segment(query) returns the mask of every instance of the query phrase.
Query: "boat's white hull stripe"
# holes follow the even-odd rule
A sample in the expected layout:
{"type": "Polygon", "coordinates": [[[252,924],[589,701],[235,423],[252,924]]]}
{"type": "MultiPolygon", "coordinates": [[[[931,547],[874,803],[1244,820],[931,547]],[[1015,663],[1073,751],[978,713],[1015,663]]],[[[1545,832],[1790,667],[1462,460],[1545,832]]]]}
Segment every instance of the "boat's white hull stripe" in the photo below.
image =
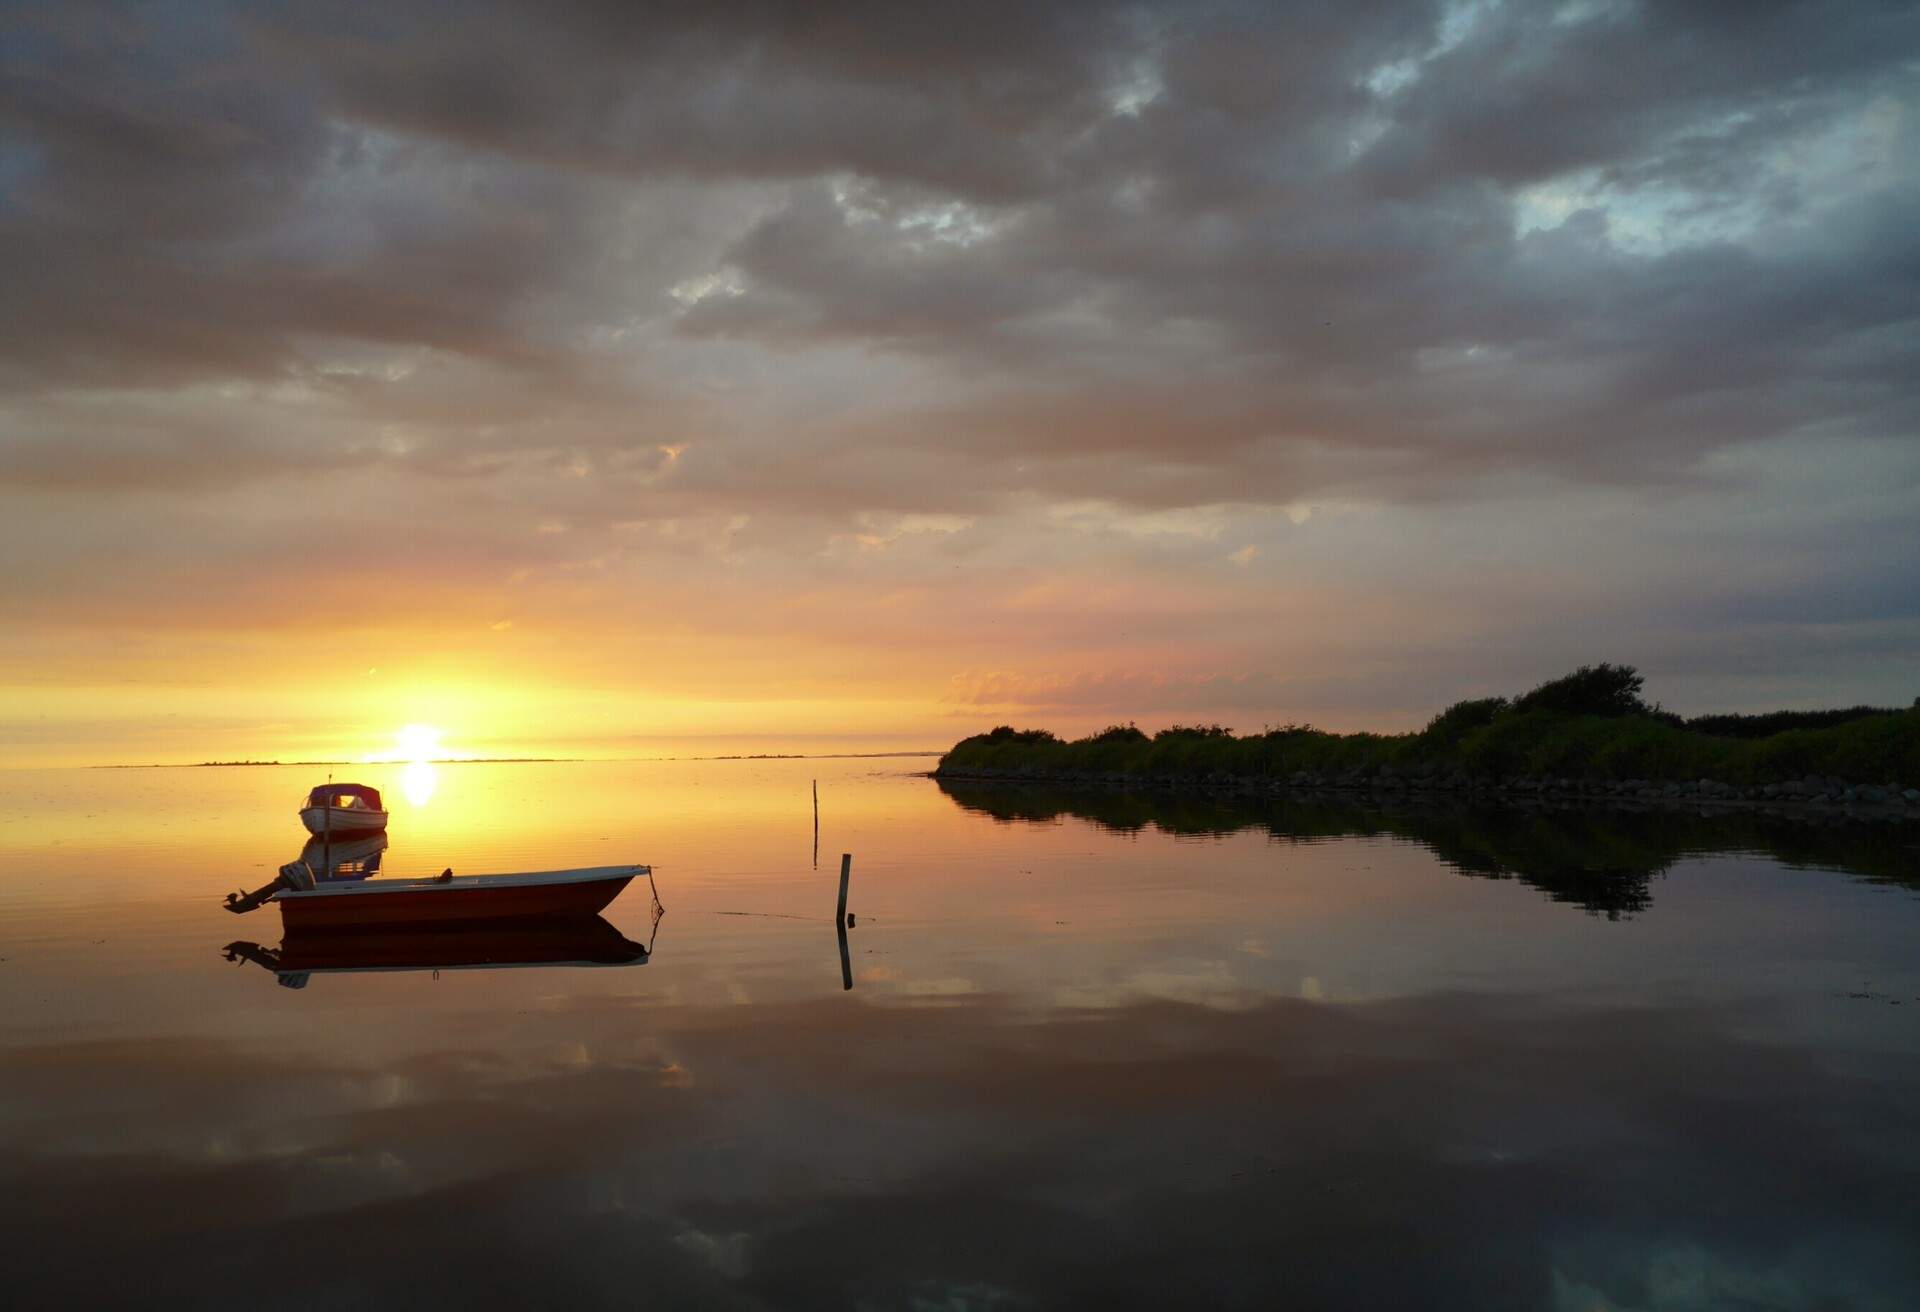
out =
{"type": "Polygon", "coordinates": [[[578,869],[454,877],[448,880],[431,877],[411,879],[373,879],[359,882],[322,884],[311,890],[282,890],[275,894],[275,900],[335,897],[372,896],[387,892],[473,891],[586,883],[650,875],[650,866],[630,865],[578,869]]]}
{"type": "MultiPolygon", "coordinates": [[[[331,808],[331,830],[336,833],[347,833],[383,829],[387,826],[389,816],[388,812],[345,808],[331,808]]],[[[310,832],[316,836],[324,835],[329,826],[327,808],[309,807],[300,812],[301,819],[310,832]]]]}

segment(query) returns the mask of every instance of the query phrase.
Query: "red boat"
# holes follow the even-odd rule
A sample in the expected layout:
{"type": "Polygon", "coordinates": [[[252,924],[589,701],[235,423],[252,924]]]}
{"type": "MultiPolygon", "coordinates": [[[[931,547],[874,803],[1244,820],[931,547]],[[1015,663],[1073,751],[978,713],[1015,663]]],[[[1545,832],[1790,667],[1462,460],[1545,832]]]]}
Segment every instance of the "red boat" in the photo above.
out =
{"type": "Polygon", "coordinates": [[[578,918],[594,916],[610,904],[636,875],[651,874],[646,866],[605,867],[483,876],[388,879],[319,884],[309,889],[282,889],[274,895],[287,930],[352,926],[466,922],[500,919],[578,918]]]}
{"type": "Polygon", "coordinates": [[[317,882],[303,861],[283,866],[279,880],[251,894],[229,896],[227,909],[244,912],[270,900],[280,906],[287,931],[380,925],[451,924],[481,921],[592,917],[602,910],[637,876],[652,876],[648,865],[628,865],[523,873],[456,877],[449,871],[437,877],[406,879],[372,879],[350,882],[317,882]]]}

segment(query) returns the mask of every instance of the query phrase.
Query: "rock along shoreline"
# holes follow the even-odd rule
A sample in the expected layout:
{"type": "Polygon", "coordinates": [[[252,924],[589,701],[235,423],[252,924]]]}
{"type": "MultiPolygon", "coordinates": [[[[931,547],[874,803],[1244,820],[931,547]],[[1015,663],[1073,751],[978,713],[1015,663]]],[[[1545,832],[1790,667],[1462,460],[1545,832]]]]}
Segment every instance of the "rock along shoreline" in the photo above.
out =
{"type": "Polygon", "coordinates": [[[1706,778],[1682,782],[1636,779],[1609,781],[1515,775],[1488,777],[1431,767],[1360,769],[1337,773],[1298,771],[1286,776],[1243,776],[1220,773],[1166,774],[948,766],[943,763],[928,776],[951,781],[1167,791],[1196,791],[1246,797],[1303,794],[1462,797],[1480,801],[1550,801],[1599,807],[1660,805],[1812,813],[1854,812],[1881,817],[1920,817],[1920,790],[1887,784],[1860,784],[1825,775],[1745,787],[1706,778]]]}

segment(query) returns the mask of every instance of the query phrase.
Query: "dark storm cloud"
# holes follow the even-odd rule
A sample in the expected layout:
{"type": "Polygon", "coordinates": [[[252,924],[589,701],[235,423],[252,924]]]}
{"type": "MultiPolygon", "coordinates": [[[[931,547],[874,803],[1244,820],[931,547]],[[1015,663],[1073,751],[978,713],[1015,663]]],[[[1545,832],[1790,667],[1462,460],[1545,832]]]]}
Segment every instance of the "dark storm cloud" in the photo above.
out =
{"type": "Polygon", "coordinates": [[[324,85],[254,57],[243,26],[211,14],[191,19],[154,9],[100,11],[81,7],[25,16],[0,48],[0,150],[10,161],[0,199],[6,277],[0,285],[0,378],[17,390],[49,386],[164,386],[286,374],[311,357],[310,339],[334,338],[437,349],[517,368],[565,369],[565,361],[513,319],[546,287],[561,279],[589,238],[591,190],[577,180],[474,161],[434,144],[376,139],[337,118],[324,85]]]}
{"type": "MultiPolygon", "coordinates": [[[[1609,483],[1682,478],[1706,450],[1819,424],[1826,431],[1904,432],[1916,417],[1911,323],[1920,313],[1912,67],[1920,20],[1907,5],[1539,6],[985,4],[934,16],[911,5],[487,6],[449,24],[438,10],[293,5],[266,11],[27,8],[8,31],[0,107],[5,378],[14,390],[302,376],[343,340],[473,359],[521,380],[523,415],[570,391],[617,411],[636,396],[592,361],[595,335],[644,329],[624,363],[641,376],[673,350],[668,290],[707,277],[677,321],[681,343],[906,352],[953,385],[869,397],[893,444],[940,446],[978,488],[1031,488],[1032,465],[1007,453],[1125,455],[1082,491],[1126,500],[1282,500],[1328,486],[1402,496],[1521,467],[1609,483]],[[663,204],[660,187],[774,184],[773,204],[739,202],[694,221],[707,240],[614,255],[630,212],[663,204]],[[1832,194],[1770,163],[1877,113],[1887,141],[1832,194]],[[1658,186],[1685,192],[1658,203],[1726,221],[1644,251],[1621,243],[1658,186]],[[1527,229],[1524,188],[1578,175],[1588,195],[1527,229]]],[[[76,479],[112,457],[83,437],[28,433],[54,445],[8,464],[56,482],[59,449],[73,449],[76,479]]],[[[456,412],[430,415],[408,450],[466,444],[480,425],[456,412]]],[[[536,420],[495,423],[491,445],[551,446],[536,420]]],[[[739,425],[735,456],[756,459],[770,440],[739,425]]]]}
{"type": "Polygon", "coordinates": [[[927,702],[969,668],[1043,701],[1165,676],[1172,701],[1294,711],[1302,689],[1371,679],[1340,706],[1441,705],[1488,667],[1518,686],[1619,633],[1680,671],[1730,663],[1709,648],[1747,640],[1779,668],[1873,668],[1871,698],[1892,682],[1884,649],[1912,626],[1910,505],[1920,468],[1920,9],[1896,4],[1373,3],[685,4],[329,5],[18,5],[0,19],[0,494],[8,559],[34,568],[0,583],[0,601],[45,622],[94,622],[117,605],[214,624],[279,614],[311,579],[289,554],[247,548],[291,511],[311,536],[358,542],[373,517],[394,527],[356,562],[410,548],[381,604],[425,615],[448,590],[481,597],[474,623],[507,613],[508,579],[597,616],[675,582],[710,633],[810,588],[890,599],[874,625],[941,649],[924,671],[927,702]],[[1032,664],[1002,668],[1001,620],[1033,633],[1032,664]],[[1311,638],[1274,599],[1350,620],[1311,638]],[[941,624],[966,625],[979,647],[961,654],[941,624]],[[1221,514],[1195,532],[1162,517],[1221,514]]]}
{"type": "MultiPolygon", "coordinates": [[[[1134,427],[1107,414],[1108,387],[1153,383],[1167,412],[1156,445],[1218,471],[1217,497],[1245,479],[1237,454],[1252,439],[1309,440],[1401,452],[1417,483],[1530,465],[1600,482],[1673,478],[1712,448],[1820,423],[1828,431],[1904,432],[1915,418],[1911,324],[1920,310],[1920,194],[1911,185],[1909,120],[1892,174],[1847,196],[1826,197],[1817,235],[1764,215],[1758,228],[1635,253],[1614,240],[1644,201],[1578,210],[1556,226],[1519,235],[1513,183],[1553,175],[1492,161],[1454,160],[1409,138],[1476,135],[1444,115],[1446,85],[1380,98],[1379,140],[1355,160],[1336,140],[1366,114],[1352,94],[1226,110],[1177,30],[1162,53],[1165,67],[1189,69],[1134,119],[1104,121],[1053,194],[1020,207],[986,208],[978,241],[941,243],[879,217],[871,197],[831,206],[810,191],[760,223],[728,256],[746,276],[746,294],[697,306],[688,328],[775,340],[854,340],[987,362],[1007,374],[1066,384],[1081,419],[1055,413],[1047,449],[1136,450],[1134,427]],[[1382,158],[1404,147],[1433,173],[1382,192],[1382,158]],[[1155,380],[1129,357],[1144,350],[1180,367],[1181,378],[1155,380]],[[1240,417],[1222,429],[1206,421],[1224,401],[1240,417]]],[[[1795,43],[1789,31],[1759,59],[1742,33],[1703,22],[1682,41],[1670,22],[1643,34],[1749,70],[1706,101],[1687,78],[1651,87],[1635,111],[1682,129],[1696,113],[1766,112],[1770,95],[1817,101],[1826,124],[1894,89],[1899,58],[1917,42],[1795,43]]],[[[1544,35],[1524,53],[1509,33],[1463,85],[1511,87],[1504,131],[1546,141],[1585,134],[1597,112],[1584,100],[1532,93],[1533,59],[1581,42],[1544,35]]],[[[1659,179],[1661,138],[1623,128],[1609,162],[1623,178],[1659,179]]],[[[1796,143],[1793,120],[1741,141],[1747,173],[1796,143]]],[[[1746,192],[1690,195],[1686,204],[1715,211],[1750,200],[1746,192]]],[[[1560,168],[1594,163],[1593,150],[1570,143],[1560,168]]],[[[1300,484],[1254,482],[1252,494],[1282,495],[1300,484]]],[[[1614,29],[1634,23],[1605,16],[1570,26],[1614,29]]]]}
{"type": "Polygon", "coordinates": [[[1741,152],[1723,152],[1719,169],[1698,148],[1705,139],[1739,142],[1750,118],[1757,136],[1776,139],[1809,118],[1823,116],[1885,90],[1912,96],[1913,54],[1920,39],[1920,13],[1902,0],[1762,0],[1758,4],[1684,0],[1680,3],[1618,3],[1566,8],[1543,5],[1489,6],[1485,17],[1458,46],[1431,60],[1420,78],[1393,106],[1394,125],[1361,164],[1381,187],[1420,189],[1474,176],[1520,185],[1592,166],[1639,181],[1662,177],[1734,188],[1742,181],[1731,169],[1741,152]]]}
{"type": "Polygon", "coordinates": [[[981,196],[1021,197],[1046,189],[1053,150],[1102,111],[1101,88],[1151,31],[1146,18],[1112,3],[1037,5],[1001,0],[938,11],[880,0],[819,6],[736,0],[720,4],[500,3],[482,6],[451,26],[434,11],[333,12],[326,6],[262,28],[261,43],[292,65],[318,67],[349,112],[368,121],[504,152],[638,174],[795,177],[844,170],[981,196]]]}

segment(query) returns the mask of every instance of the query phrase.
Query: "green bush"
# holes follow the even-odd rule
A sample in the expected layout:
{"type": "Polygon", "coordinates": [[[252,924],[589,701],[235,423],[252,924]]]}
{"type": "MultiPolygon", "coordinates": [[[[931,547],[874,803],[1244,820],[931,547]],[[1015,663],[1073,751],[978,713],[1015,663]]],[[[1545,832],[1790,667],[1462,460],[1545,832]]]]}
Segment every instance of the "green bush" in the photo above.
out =
{"type": "Polygon", "coordinates": [[[1712,749],[1698,750],[1699,742],[1671,725],[1650,718],[1638,717],[1610,725],[1606,734],[1596,743],[1588,767],[1599,778],[1622,780],[1637,778],[1668,781],[1711,777],[1724,779],[1729,771],[1715,768],[1712,749]]]}
{"type": "Polygon", "coordinates": [[[1514,704],[1515,711],[1542,710],[1571,715],[1591,715],[1609,717],[1644,714],[1652,710],[1640,695],[1645,679],[1631,666],[1603,663],[1592,666],[1582,666],[1572,673],[1544,683],[1517,699],[1514,704]]]}
{"type": "Polygon", "coordinates": [[[1498,696],[1456,702],[1434,717],[1420,734],[1424,745],[1434,748],[1451,747],[1469,732],[1489,724],[1499,715],[1509,709],[1511,704],[1507,698],[1498,696]]]}
{"type": "Polygon", "coordinates": [[[1779,711],[1760,714],[1727,714],[1690,717],[1683,722],[1689,731],[1723,737],[1750,739],[1767,738],[1790,730],[1831,728],[1854,720],[1899,714],[1898,709],[1863,706],[1817,711],[1779,711]]]}
{"type": "Polygon", "coordinates": [[[989,741],[995,743],[1020,743],[1027,744],[1056,743],[1060,740],[1048,730],[1015,730],[1011,726],[1001,725],[992,730],[984,737],[989,741]]]}
{"type": "Polygon", "coordinates": [[[1920,708],[1845,718],[1824,726],[1796,728],[1759,738],[1707,735],[1639,700],[1640,678],[1629,666],[1586,666],[1511,703],[1499,697],[1458,702],[1439,714],[1417,735],[1333,734],[1297,724],[1241,739],[1221,725],[1175,725],[1149,736],[1132,724],[1115,725],[1075,742],[1063,742],[1048,731],[1002,727],[963,740],[942,758],[940,771],[993,770],[1035,775],[1082,772],[1188,779],[1200,777],[1283,778],[1302,771],[1331,776],[1419,765],[1480,776],[1526,775],[1599,780],[1685,781],[1704,777],[1739,785],[1766,784],[1810,776],[1835,776],[1854,782],[1920,787],[1920,708]],[[1556,709],[1567,704],[1606,708],[1584,711],[1556,709]],[[1643,709],[1623,715],[1618,708],[1629,701],[1643,709]]]}

